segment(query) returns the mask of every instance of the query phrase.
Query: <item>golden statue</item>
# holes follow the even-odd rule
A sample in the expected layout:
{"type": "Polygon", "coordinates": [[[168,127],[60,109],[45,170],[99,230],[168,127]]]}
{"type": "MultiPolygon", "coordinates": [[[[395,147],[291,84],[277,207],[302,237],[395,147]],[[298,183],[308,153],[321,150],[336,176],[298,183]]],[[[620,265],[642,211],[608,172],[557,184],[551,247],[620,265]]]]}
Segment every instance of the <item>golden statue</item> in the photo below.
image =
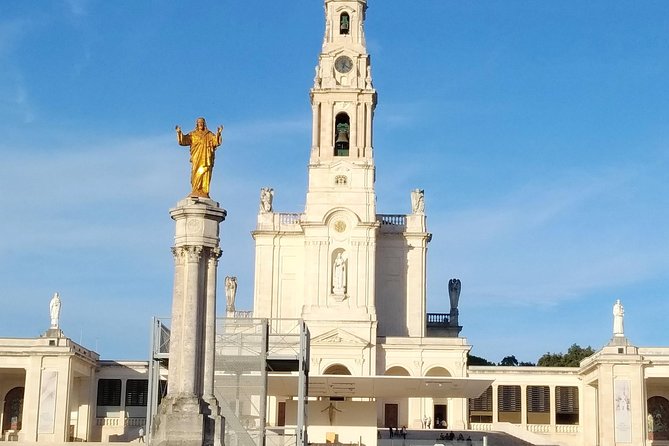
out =
{"type": "Polygon", "coordinates": [[[192,191],[190,196],[197,197],[204,197],[209,198],[209,194],[212,171],[214,166],[215,150],[222,142],[222,136],[223,126],[219,126],[216,134],[208,130],[204,118],[201,117],[196,120],[196,125],[194,130],[186,135],[182,133],[180,126],[176,126],[177,141],[182,146],[190,146],[190,161],[192,165],[191,178],[192,191]]]}

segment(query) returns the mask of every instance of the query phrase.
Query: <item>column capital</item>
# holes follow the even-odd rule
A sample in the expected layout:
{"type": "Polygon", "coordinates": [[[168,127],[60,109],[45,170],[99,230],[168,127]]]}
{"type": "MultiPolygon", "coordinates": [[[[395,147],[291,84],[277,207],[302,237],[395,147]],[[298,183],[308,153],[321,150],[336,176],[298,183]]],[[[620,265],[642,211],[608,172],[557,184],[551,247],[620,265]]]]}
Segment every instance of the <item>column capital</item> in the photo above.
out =
{"type": "Polygon", "coordinates": [[[190,246],[186,245],[188,246],[183,246],[187,262],[192,263],[198,263],[201,258],[204,248],[201,246],[190,246]]]}

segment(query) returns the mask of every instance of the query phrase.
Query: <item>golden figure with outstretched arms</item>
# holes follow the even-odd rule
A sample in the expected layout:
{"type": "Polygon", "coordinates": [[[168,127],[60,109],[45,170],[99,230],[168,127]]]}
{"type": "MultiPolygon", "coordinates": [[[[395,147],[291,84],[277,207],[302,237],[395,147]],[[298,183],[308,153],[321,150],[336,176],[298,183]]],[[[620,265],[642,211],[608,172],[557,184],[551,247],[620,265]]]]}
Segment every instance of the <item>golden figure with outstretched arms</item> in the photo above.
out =
{"type": "Polygon", "coordinates": [[[215,150],[222,142],[222,136],[223,126],[219,126],[216,135],[207,129],[205,118],[200,117],[196,121],[196,126],[194,130],[186,135],[182,133],[180,126],[176,126],[177,141],[182,146],[190,146],[190,161],[192,165],[191,176],[191,181],[192,191],[190,196],[209,198],[209,194],[212,171],[214,166],[215,150]]]}

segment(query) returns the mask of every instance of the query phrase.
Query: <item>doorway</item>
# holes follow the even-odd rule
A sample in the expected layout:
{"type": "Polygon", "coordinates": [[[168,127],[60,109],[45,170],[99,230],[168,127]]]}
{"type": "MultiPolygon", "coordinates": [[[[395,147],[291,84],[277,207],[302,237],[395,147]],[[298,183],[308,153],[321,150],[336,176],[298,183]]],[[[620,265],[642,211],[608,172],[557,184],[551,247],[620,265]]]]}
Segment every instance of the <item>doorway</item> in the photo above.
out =
{"type": "Polygon", "coordinates": [[[436,429],[447,429],[447,404],[434,404],[434,414],[433,423],[434,423],[433,427],[436,429]]]}
{"type": "Polygon", "coordinates": [[[398,427],[398,404],[385,404],[384,416],[385,422],[385,427],[391,427],[395,428],[398,427]]]}

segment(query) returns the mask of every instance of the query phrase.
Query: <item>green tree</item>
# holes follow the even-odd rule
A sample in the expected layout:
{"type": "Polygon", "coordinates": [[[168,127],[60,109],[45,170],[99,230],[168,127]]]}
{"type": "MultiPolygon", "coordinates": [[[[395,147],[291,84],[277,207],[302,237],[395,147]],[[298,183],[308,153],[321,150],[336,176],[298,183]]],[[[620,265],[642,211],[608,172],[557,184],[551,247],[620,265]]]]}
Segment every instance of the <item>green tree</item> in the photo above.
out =
{"type": "Polygon", "coordinates": [[[581,361],[595,353],[594,349],[589,346],[585,348],[580,347],[577,343],[569,347],[566,353],[552,353],[548,352],[539,358],[538,363],[539,366],[554,367],[578,367],[581,361]]]}
{"type": "Polygon", "coordinates": [[[491,362],[484,358],[469,354],[468,353],[467,361],[467,365],[470,366],[492,366],[496,365],[495,363],[491,362]]]}
{"type": "Polygon", "coordinates": [[[499,364],[501,366],[518,366],[519,363],[514,354],[503,358],[499,364]]]}
{"type": "Polygon", "coordinates": [[[522,361],[517,365],[522,366],[536,366],[536,364],[532,362],[528,362],[522,361]]]}

